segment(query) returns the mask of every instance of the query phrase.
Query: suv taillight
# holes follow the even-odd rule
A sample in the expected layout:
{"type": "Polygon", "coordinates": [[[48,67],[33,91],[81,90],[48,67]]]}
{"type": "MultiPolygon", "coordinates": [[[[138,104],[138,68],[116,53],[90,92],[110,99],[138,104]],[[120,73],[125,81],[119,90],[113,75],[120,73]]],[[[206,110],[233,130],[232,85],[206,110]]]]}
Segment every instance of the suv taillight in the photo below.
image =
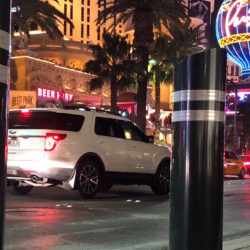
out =
{"type": "Polygon", "coordinates": [[[45,140],[45,145],[44,150],[46,151],[50,151],[54,150],[56,146],[59,141],[65,139],[67,135],[65,134],[58,134],[50,133],[46,133],[45,140]]]}

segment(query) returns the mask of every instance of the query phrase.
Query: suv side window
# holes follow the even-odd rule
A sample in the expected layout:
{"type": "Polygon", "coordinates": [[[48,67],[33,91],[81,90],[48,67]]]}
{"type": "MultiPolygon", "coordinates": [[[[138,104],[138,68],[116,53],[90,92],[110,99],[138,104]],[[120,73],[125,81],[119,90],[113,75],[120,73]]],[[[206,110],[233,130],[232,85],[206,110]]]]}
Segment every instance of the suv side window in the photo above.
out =
{"type": "Polygon", "coordinates": [[[119,120],[118,123],[121,127],[124,132],[125,138],[129,140],[132,140],[144,142],[149,142],[149,141],[146,135],[137,127],[131,122],[127,121],[119,120]]]}
{"type": "Polygon", "coordinates": [[[117,122],[115,119],[109,118],[100,117],[96,117],[95,122],[95,127],[94,129],[96,134],[98,135],[107,136],[111,137],[124,138],[124,134],[122,130],[118,128],[117,122]]]}

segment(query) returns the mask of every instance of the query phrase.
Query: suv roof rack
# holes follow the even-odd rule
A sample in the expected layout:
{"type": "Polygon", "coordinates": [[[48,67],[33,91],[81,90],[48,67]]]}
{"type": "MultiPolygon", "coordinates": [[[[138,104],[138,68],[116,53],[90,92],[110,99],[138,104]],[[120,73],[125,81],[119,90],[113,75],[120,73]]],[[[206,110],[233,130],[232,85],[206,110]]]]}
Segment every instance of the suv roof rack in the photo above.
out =
{"type": "Polygon", "coordinates": [[[65,104],[63,107],[63,109],[72,110],[79,110],[88,111],[104,113],[115,115],[122,116],[121,114],[114,112],[108,111],[108,110],[93,108],[91,108],[83,104],[78,104],[79,103],[75,104],[65,104]]]}

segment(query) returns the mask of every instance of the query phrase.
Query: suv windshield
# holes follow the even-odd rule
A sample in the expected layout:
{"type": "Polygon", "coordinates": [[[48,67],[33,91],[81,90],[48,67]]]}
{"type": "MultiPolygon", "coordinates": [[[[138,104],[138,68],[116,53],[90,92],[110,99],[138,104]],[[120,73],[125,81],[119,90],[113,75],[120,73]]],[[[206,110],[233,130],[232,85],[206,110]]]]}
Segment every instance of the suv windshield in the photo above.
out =
{"type": "Polygon", "coordinates": [[[11,111],[9,114],[9,129],[42,129],[59,130],[72,131],[76,132],[80,130],[84,121],[84,117],[80,115],[75,115],[62,113],[58,113],[49,111],[31,111],[24,113],[17,111],[11,111]]]}

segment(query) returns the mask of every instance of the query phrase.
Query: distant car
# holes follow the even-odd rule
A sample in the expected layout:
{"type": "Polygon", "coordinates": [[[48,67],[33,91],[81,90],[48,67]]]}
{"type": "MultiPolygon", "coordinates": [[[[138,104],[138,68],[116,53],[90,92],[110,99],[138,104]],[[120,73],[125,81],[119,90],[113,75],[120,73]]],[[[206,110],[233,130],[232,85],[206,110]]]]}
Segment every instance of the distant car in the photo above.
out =
{"type": "Polygon", "coordinates": [[[224,166],[224,175],[237,175],[239,178],[244,179],[244,177],[247,172],[246,168],[243,161],[239,159],[239,158],[234,152],[230,151],[225,151],[224,166]]]}
{"type": "Polygon", "coordinates": [[[108,190],[114,184],[138,184],[149,185],[154,193],[161,195],[169,194],[170,176],[170,153],[167,148],[154,145],[151,138],[147,136],[127,118],[101,111],[87,111],[45,108],[47,109],[25,109],[10,111],[9,118],[7,178],[9,183],[12,182],[15,190],[21,194],[26,194],[35,186],[47,186],[64,184],[72,189],[78,189],[81,195],[86,198],[93,197],[99,190],[108,190]]]}
{"type": "Polygon", "coordinates": [[[249,176],[250,174],[250,155],[240,155],[239,157],[244,163],[244,165],[249,176]]]}

